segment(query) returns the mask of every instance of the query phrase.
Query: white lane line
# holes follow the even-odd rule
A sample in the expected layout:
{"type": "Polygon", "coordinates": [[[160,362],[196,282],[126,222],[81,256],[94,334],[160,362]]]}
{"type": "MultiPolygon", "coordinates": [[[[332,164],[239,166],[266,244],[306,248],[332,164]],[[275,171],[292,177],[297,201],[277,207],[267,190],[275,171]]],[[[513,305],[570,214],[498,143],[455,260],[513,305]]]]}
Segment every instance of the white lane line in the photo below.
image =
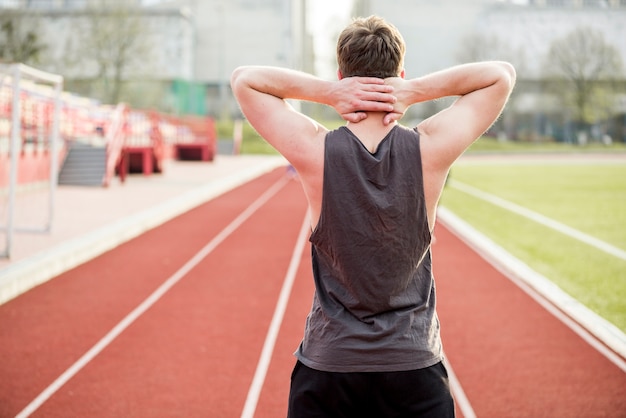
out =
{"type": "MultiPolygon", "coordinates": [[[[271,360],[274,348],[286,309],[302,254],[310,229],[310,223],[307,215],[302,225],[283,284],[275,310],[264,344],[252,383],[249,389],[241,418],[253,418],[264,382],[271,360]]],[[[446,358],[446,366],[451,390],[455,400],[465,418],[476,418],[476,415],[467,397],[448,360],[446,358]]]]}
{"type": "Polygon", "coordinates": [[[310,231],[310,221],[307,213],[302,224],[290,262],[276,306],[270,326],[268,330],[253,380],[249,389],[245,404],[240,418],[253,418],[266,375],[270,364],[274,348],[286,309],[305,245],[310,231]]]}
{"type": "Polygon", "coordinates": [[[476,418],[476,415],[458,379],[455,374],[449,361],[444,354],[446,370],[447,370],[451,392],[456,403],[461,411],[464,418],[476,418]]]}
{"type": "Polygon", "coordinates": [[[444,207],[438,207],[438,219],[449,230],[505,276],[519,287],[605,357],[626,373],[626,335],[617,327],[592,311],[565,292],[547,278],[535,271],[464,221],[455,215],[444,207]]]}
{"type": "Polygon", "coordinates": [[[626,251],[605,242],[559,222],[521,206],[458,181],[450,179],[447,184],[454,188],[520,215],[571,237],[616,257],[626,261],[626,251]]]}
{"type": "Polygon", "coordinates": [[[34,412],[66,383],[119,336],[129,326],[152,306],[172,287],[178,282],[191,270],[196,266],[220,244],[283,187],[290,180],[284,175],[228,225],[204,247],[171,276],[138,306],[124,318],[99,341],[42,392],[15,417],[24,418],[29,416],[34,412]]]}

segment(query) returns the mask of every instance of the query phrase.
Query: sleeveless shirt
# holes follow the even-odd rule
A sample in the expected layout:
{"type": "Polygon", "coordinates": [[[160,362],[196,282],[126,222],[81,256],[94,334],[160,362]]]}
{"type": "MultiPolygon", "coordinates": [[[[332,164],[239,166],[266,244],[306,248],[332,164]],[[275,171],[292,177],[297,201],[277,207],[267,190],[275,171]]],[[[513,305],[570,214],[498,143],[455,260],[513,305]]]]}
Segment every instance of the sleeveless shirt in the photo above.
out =
{"type": "Polygon", "coordinates": [[[428,367],[443,360],[438,320],[435,309],[436,299],[430,252],[431,235],[428,225],[423,185],[419,135],[417,131],[397,125],[383,139],[372,154],[346,126],[330,132],[325,139],[322,205],[319,222],[310,236],[315,293],[312,307],[306,321],[304,338],[295,354],[302,363],[313,369],[334,372],[365,372],[413,370],[428,367]]]}

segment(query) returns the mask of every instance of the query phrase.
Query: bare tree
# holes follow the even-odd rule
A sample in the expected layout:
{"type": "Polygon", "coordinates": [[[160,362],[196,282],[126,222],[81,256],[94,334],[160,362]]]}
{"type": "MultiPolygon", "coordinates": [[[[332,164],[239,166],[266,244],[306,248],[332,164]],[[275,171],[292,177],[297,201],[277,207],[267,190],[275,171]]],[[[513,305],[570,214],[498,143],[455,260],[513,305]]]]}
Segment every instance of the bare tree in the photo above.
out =
{"type": "MultiPolygon", "coordinates": [[[[527,73],[526,66],[527,59],[525,51],[521,46],[517,48],[513,47],[501,37],[494,33],[490,34],[481,32],[475,32],[465,37],[459,46],[456,55],[457,62],[462,63],[493,60],[502,60],[507,61],[513,64],[519,76],[527,73]]],[[[491,129],[489,133],[497,135],[500,138],[517,139],[517,132],[515,128],[515,103],[517,100],[518,94],[516,89],[513,93],[505,110],[503,115],[491,129]]]]}
{"type": "Polygon", "coordinates": [[[515,48],[513,47],[496,34],[489,34],[476,32],[464,37],[456,53],[456,58],[459,63],[493,60],[503,60],[512,63],[515,67],[518,74],[523,74],[526,69],[526,54],[523,47],[515,48]]]}
{"type": "Polygon", "coordinates": [[[149,29],[139,10],[123,2],[107,2],[100,0],[89,6],[82,30],[85,36],[77,47],[78,55],[95,69],[95,76],[100,86],[102,98],[110,103],[117,103],[122,93],[124,77],[133,69],[137,69],[141,65],[145,65],[150,59],[151,49],[149,29]]]}
{"type": "Polygon", "coordinates": [[[545,63],[545,77],[548,89],[559,97],[564,107],[570,111],[574,121],[578,122],[582,126],[605,119],[610,115],[615,98],[615,81],[623,79],[623,64],[621,56],[617,48],[606,41],[602,32],[588,27],[579,27],[564,36],[553,41],[550,47],[545,63]]]}
{"type": "Polygon", "coordinates": [[[42,52],[45,48],[45,44],[40,41],[37,30],[37,19],[32,14],[28,15],[21,12],[5,12],[0,18],[0,61],[21,63],[33,65],[38,63],[39,57],[42,52]]]}

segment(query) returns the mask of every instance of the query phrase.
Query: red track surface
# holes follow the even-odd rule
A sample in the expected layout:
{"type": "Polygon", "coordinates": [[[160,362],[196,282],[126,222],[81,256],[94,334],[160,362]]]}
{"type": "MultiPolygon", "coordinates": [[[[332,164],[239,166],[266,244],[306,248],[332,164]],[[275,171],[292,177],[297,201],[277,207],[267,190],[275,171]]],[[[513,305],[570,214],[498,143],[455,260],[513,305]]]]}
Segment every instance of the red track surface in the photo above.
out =
{"type": "MultiPolygon", "coordinates": [[[[0,417],[14,417],[133,311],[207,244],[215,243],[206,256],[148,308],[47,397],[31,416],[55,417],[240,417],[307,209],[299,183],[291,180],[228,235],[218,235],[262,193],[284,180],[282,170],[277,170],[207,203],[151,231],[0,306],[0,417]]],[[[626,417],[626,374],[615,366],[442,227],[437,228],[434,256],[445,351],[477,417],[626,417]]],[[[300,339],[313,292],[308,247],[298,256],[301,260],[256,409],[256,417],[284,417],[294,351],[300,339]]]]}

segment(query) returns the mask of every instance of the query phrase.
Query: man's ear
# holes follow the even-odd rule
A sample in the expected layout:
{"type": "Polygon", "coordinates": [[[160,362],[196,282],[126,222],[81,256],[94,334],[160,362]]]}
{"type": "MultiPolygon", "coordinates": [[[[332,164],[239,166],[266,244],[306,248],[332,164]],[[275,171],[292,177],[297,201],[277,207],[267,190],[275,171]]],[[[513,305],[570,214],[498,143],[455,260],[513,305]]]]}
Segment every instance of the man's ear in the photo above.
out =
{"type": "Polygon", "coordinates": [[[343,75],[341,71],[341,69],[340,71],[338,68],[337,73],[338,80],[342,80],[343,79],[343,75]]]}
{"type": "Polygon", "coordinates": [[[405,77],[405,69],[403,68],[400,74],[400,77],[404,79],[405,77]]]}

